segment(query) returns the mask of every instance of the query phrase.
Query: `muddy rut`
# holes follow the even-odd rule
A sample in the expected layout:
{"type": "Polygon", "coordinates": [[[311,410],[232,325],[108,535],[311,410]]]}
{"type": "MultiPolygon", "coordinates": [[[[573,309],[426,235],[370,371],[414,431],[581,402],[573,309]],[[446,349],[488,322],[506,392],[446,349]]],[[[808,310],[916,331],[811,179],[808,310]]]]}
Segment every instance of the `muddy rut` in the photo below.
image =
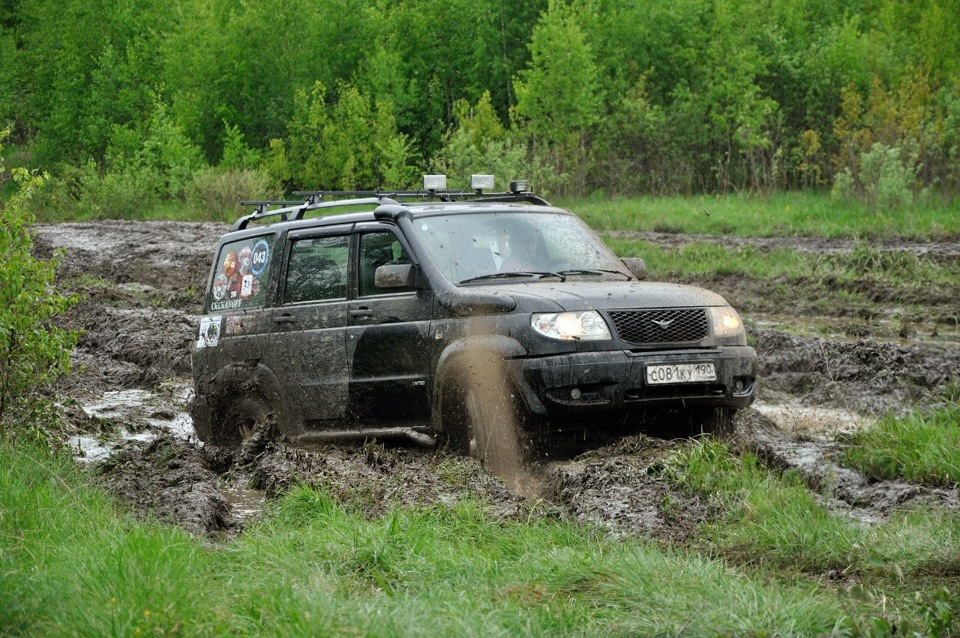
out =
{"type": "MultiPolygon", "coordinates": [[[[145,222],[94,222],[37,226],[36,251],[45,257],[64,248],[59,285],[82,293],[85,299],[61,319],[64,326],[81,331],[72,374],[58,383],[74,431],[67,443],[103,485],[139,510],[176,523],[195,534],[218,535],[235,533],[295,482],[324,488],[349,506],[375,516],[399,504],[428,506],[469,497],[482,501],[493,515],[506,518],[561,517],[600,527],[615,535],[640,536],[681,543],[693,538],[699,525],[721,514],[708,499],[680,491],[665,477],[664,460],[693,442],[633,432],[590,442],[573,454],[538,463],[521,478],[493,476],[475,461],[446,451],[372,441],[365,444],[296,449],[277,443],[264,431],[231,454],[197,445],[186,413],[191,399],[190,350],[196,334],[203,287],[215,241],[228,227],[211,223],[145,222]]],[[[844,302],[849,296],[820,280],[776,286],[731,275],[687,281],[716,290],[741,310],[762,363],[757,404],[737,415],[733,447],[754,452],[774,469],[796,469],[828,508],[869,524],[897,508],[923,504],[960,510],[957,489],[930,489],[898,481],[876,481],[838,464],[844,433],[868,423],[870,416],[940,401],[960,383],[960,283],[953,289],[898,295],[896,289],[874,297],[868,312],[844,302]],[[911,323],[902,318],[900,303],[911,304],[911,323]]],[[[853,242],[795,238],[759,239],[719,238],[726,243],[755,243],[759,248],[786,247],[809,252],[853,251],[853,242]]],[[[877,245],[882,250],[899,250],[955,263],[960,257],[960,241],[924,243],[900,241],[877,245]]],[[[675,246],[707,238],[683,235],[645,234],[644,238],[675,246]]]]}

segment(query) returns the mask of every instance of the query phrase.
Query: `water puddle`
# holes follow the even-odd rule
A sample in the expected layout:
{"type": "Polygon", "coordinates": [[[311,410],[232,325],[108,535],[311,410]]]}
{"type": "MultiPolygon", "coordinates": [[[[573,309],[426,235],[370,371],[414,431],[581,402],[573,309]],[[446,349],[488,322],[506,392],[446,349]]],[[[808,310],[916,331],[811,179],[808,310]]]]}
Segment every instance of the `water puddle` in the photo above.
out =
{"type": "Polygon", "coordinates": [[[770,403],[758,400],[751,407],[779,425],[781,429],[794,435],[821,438],[832,438],[839,434],[851,433],[874,422],[871,418],[846,409],[821,406],[804,405],[798,401],[789,401],[770,403]]]}
{"type": "Polygon", "coordinates": [[[187,411],[193,394],[192,385],[183,381],[162,386],[158,392],[136,389],[106,392],[97,400],[80,405],[87,417],[107,424],[106,431],[98,434],[81,434],[68,438],[67,444],[72,450],[76,460],[86,462],[99,461],[109,456],[117,446],[126,441],[150,441],[162,434],[170,434],[180,439],[191,440],[194,436],[193,423],[187,411]]]}
{"type": "Polygon", "coordinates": [[[262,510],[266,499],[265,492],[234,482],[229,482],[218,485],[219,490],[230,506],[232,515],[242,523],[258,517],[262,510]]]}
{"type": "MultiPolygon", "coordinates": [[[[71,437],[67,442],[76,460],[85,463],[97,462],[109,457],[121,444],[132,441],[150,442],[162,435],[171,435],[178,439],[190,442],[196,437],[188,411],[193,395],[192,384],[184,380],[163,385],[155,391],[136,389],[106,392],[99,398],[82,404],[81,408],[87,416],[101,425],[102,433],[86,433],[71,437]]],[[[215,488],[229,505],[232,518],[241,524],[259,516],[266,500],[264,492],[249,487],[240,479],[225,480],[216,480],[215,488]]]]}

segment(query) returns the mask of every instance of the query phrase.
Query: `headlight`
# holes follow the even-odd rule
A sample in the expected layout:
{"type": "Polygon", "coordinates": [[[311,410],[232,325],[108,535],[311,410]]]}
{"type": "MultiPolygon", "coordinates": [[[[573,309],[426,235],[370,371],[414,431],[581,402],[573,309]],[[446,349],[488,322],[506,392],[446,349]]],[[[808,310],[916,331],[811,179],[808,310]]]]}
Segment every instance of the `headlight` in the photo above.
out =
{"type": "Polygon", "coordinates": [[[744,329],[742,322],[737,312],[732,307],[711,307],[709,309],[715,336],[733,336],[743,333],[744,329]]]}
{"type": "Polygon", "coordinates": [[[549,338],[561,340],[611,340],[611,334],[605,322],[598,312],[590,310],[558,313],[540,313],[531,315],[531,326],[537,332],[549,338]]]}

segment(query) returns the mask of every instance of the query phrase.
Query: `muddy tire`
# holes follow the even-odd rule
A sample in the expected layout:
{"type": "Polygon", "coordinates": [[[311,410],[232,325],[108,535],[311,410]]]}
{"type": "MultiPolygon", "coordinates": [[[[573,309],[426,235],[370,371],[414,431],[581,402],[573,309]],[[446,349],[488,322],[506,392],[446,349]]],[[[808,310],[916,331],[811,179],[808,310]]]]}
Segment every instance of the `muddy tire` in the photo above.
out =
{"type": "Polygon", "coordinates": [[[262,396],[254,394],[240,397],[234,399],[223,406],[213,424],[211,441],[214,445],[231,448],[238,448],[259,429],[268,426],[268,420],[274,418],[274,413],[269,404],[262,396]]]}
{"type": "Polygon", "coordinates": [[[477,458],[488,469],[501,477],[514,474],[524,466],[527,456],[527,442],[514,393],[510,384],[504,377],[502,368],[496,361],[484,362],[464,367],[449,383],[444,399],[445,427],[451,446],[457,451],[477,458]]]}

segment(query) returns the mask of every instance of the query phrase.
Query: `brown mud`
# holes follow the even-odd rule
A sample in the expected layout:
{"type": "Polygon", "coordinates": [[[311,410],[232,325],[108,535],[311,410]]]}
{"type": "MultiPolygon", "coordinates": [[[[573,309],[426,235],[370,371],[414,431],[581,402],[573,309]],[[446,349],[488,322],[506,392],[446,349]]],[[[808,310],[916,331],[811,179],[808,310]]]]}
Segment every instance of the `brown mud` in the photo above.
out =
{"type": "MultiPolygon", "coordinates": [[[[95,222],[37,226],[36,249],[43,257],[65,248],[58,285],[82,293],[85,299],[62,318],[62,325],[82,332],[73,359],[76,370],[57,385],[75,431],[69,444],[103,485],[141,512],[177,523],[195,534],[214,535],[239,531],[249,517],[298,482],[329,491],[349,507],[374,517],[398,505],[430,507],[474,498],[495,516],[524,520],[534,516],[560,517],[599,527],[615,535],[643,536],[680,544],[695,537],[699,525],[721,514],[708,499],[682,492],[664,476],[664,458],[694,443],[632,433],[596,443],[582,455],[535,465],[523,479],[523,491],[485,470],[477,461],[448,451],[375,441],[307,450],[286,447],[260,432],[233,454],[196,444],[186,414],[190,398],[190,351],[196,335],[204,282],[215,242],[227,226],[209,223],[145,222],[95,222]]],[[[798,470],[826,506],[867,523],[884,518],[893,509],[915,504],[960,509],[958,492],[893,481],[875,481],[839,464],[840,432],[858,426],[861,417],[942,401],[960,382],[960,303],[956,291],[899,291],[887,285],[879,295],[875,278],[863,278],[869,304],[865,310],[862,295],[853,306],[826,281],[760,282],[741,277],[720,276],[686,282],[713,288],[741,310],[762,363],[757,404],[736,417],[732,446],[753,451],[773,468],[798,470]],[[917,320],[910,326],[898,316],[906,297],[917,320]]],[[[721,238],[725,242],[827,253],[854,250],[855,243],[845,240],[721,238]]],[[[928,243],[894,242],[876,244],[880,250],[904,250],[946,261],[960,259],[960,240],[928,243]]],[[[670,247],[704,239],[700,236],[644,234],[670,247]]]]}

